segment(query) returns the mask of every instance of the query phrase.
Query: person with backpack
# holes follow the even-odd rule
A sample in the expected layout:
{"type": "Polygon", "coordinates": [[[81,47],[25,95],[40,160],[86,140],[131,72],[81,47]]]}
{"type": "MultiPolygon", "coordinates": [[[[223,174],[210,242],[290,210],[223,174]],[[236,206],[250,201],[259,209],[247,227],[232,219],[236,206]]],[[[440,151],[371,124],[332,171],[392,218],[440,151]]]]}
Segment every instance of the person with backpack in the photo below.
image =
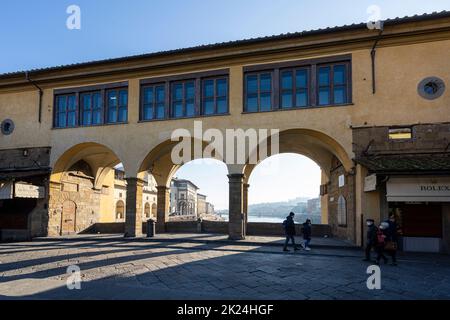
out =
{"type": "Polygon", "coordinates": [[[285,229],[286,239],[283,251],[285,252],[289,252],[288,247],[289,241],[292,241],[293,246],[295,251],[299,250],[295,242],[295,234],[296,236],[295,224],[294,219],[295,213],[291,212],[290,214],[283,223],[284,231],[285,229]]]}
{"type": "Polygon", "coordinates": [[[306,251],[311,251],[310,245],[312,237],[312,229],[311,227],[312,223],[310,219],[307,219],[303,226],[302,230],[304,242],[303,246],[306,251]]]}
{"type": "Polygon", "coordinates": [[[378,229],[375,225],[375,221],[372,219],[367,219],[366,223],[367,225],[366,242],[365,255],[365,259],[362,261],[371,261],[371,253],[373,247],[374,249],[377,241],[377,235],[378,229]]]}
{"type": "Polygon", "coordinates": [[[376,239],[377,239],[375,247],[377,255],[376,260],[376,264],[379,265],[381,260],[382,258],[385,264],[389,261],[388,260],[384,253],[386,241],[386,231],[389,227],[388,223],[384,222],[379,226],[377,233],[376,234],[376,239]]]}

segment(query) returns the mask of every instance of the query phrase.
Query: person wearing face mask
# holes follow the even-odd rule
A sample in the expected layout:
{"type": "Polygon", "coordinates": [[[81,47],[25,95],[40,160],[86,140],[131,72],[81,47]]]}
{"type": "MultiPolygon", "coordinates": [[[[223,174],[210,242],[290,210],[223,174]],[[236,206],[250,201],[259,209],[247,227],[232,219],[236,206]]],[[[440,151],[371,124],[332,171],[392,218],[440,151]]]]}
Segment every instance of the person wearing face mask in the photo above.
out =
{"type": "Polygon", "coordinates": [[[377,239],[377,235],[378,229],[375,225],[375,221],[372,219],[368,219],[366,222],[367,226],[366,241],[365,255],[365,259],[362,261],[371,261],[371,254],[372,248],[375,248],[376,243],[377,239]]]}

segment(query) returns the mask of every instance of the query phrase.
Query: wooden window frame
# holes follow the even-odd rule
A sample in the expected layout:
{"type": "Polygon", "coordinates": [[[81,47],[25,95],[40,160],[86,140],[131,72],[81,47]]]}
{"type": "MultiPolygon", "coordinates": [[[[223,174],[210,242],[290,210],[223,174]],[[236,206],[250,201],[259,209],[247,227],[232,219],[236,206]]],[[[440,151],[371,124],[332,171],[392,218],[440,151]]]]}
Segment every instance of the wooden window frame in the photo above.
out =
{"type": "Polygon", "coordinates": [[[206,77],[201,79],[201,103],[200,114],[203,116],[207,116],[220,115],[229,114],[229,88],[230,90],[229,77],[227,76],[217,77],[206,77]],[[206,81],[213,81],[214,91],[214,95],[211,97],[206,97],[205,94],[204,85],[206,81]],[[214,114],[205,114],[205,103],[206,99],[211,99],[214,103],[214,114]],[[218,91],[217,82],[221,80],[226,80],[226,95],[218,95],[218,91]],[[222,98],[226,98],[226,112],[222,113],[218,113],[218,99],[222,98]]]}
{"type": "Polygon", "coordinates": [[[129,96],[128,88],[126,87],[118,87],[120,88],[115,88],[107,89],[105,92],[105,111],[106,115],[105,120],[105,124],[111,125],[114,124],[123,124],[128,122],[128,118],[129,114],[128,110],[129,96]],[[108,93],[112,91],[116,91],[116,96],[115,96],[117,100],[116,111],[116,121],[112,122],[109,119],[109,112],[111,108],[109,107],[109,103],[108,93]],[[126,114],[126,119],[123,121],[119,121],[120,108],[124,107],[120,104],[120,95],[121,91],[126,91],[127,96],[126,109],[127,113],[126,114]]]}
{"type": "Polygon", "coordinates": [[[77,94],[73,93],[69,93],[71,94],[59,94],[54,96],[54,109],[53,124],[55,128],[62,129],[66,129],[75,128],[77,127],[79,122],[78,117],[79,111],[77,94]],[[69,98],[71,97],[75,97],[75,125],[73,126],[68,126],[69,109],[69,98]],[[64,112],[60,112],[59,109],[58,101],[60,97],[64,97],[66,106],[64,112]],[[65,121],[63,127],[59,122],[59,115],[61,114],[64,113],[65,115],[65,121]]]}
{"type": "Polygon", "coordinates": [[[272,70],[260,70],[262,71],[249,72],[244,75],[244,113],[252,113],[269,112],[274,110],[275,104],[276,99],[275,98],[276,85],[275,84],[275,72],[272,70]],[[252,94],[256,94],[257,98],[257,111],[248,111],[248,95],[249,95],[247,86],[248,82],[247,79],[251,76],[257,76],[257,89],[256,93],[250,93],[252,94]],[[269,91],[261,91],[261,76],[265,74],[270,74],[271,78],[271,90],[269,91]],[[271,98],[271,106],[270,110],[261,111],[261,95],[269,93],[270,92],[271,98]]]}
{"type": "Polygon", "coordinates": [[[316,85],[317,89],[316,93],[317,105],[320,107],[336,106],[345,105],[351,103],[350,96],[351,98],[351,92],[350,94],[351,87],[350,62],[337,62],[333,63],[321,64],[317,65],[317,72],[316,81],[317,81],[316,85]],[[337,66],[341,66],[345,66],[346,75],[345,84],[336,85],[334,81],[335,67],[337,66]],[[328,86],[321,86],[319,80],[320,82],[319,76],[320,68],[326,68],[326,66],[330,68],[329,74],[329,78],[330,82],[329,82],[328,86]],[[346,101],[342,103],[335,103],[335,95],[334,91],[336,87],[345,87],[346,101]],[[320,99],[319,97],[321,88],[329,88],[329,104],[320,104],[320,99]]]}
{"type": "Polygon", "coordinates": [[[149,121],[162,120],[166,119],[167,113],[167,91],[166,84],[164,83],[154,83],[152,84],[142,85],[141,87],[140,102],[141,100],[140,107],[140,120],[143,121],[149,121]],[[145,106],[146,108],[145,99],[145,90],[152,88],[153,94],[153,99],[152,103],[153,107],[153,115],[151,119],[145,119],[145,106]],[[162,87],[164,90],[164,117],[162,118],[158,118],[157,115],[158,104],[157,93],[157,89],[162,87]]]}
{"type": "MultiPolygon", "coordinates": [[[[251,113],[269,112],[271,111],[260,111],[258,103],[258,111],[247,111],[247,76],[252,74],[272,72],[273,76],[272,84],[273,88],[272,101],[272,111],[277,111],[300,110],[316,108],[333,107],[345,106],[353,104],[352,85],[352,54],[339,55],[328,57],[267,64],[246,66],[243,69],[244,74],[243,79],[243,114],[251,113]],[[332,104],[326,105],[318,105],[319,92],[318,83],[318,68],[327,65],[339,65],[346,64],[346,87],[347,101],[342,104],[334,104],[334,91],[331,93],[333,98],[332,104]],[[282,102],[281,104],[282,94],[281,73],[290,70],[299,70],[304,68],[308,69],[308,105],[305,107],[282,108],[282,102]]],[[[293,74],[295,83],[295,74],[293,74]]],[[[330,81],[334,81],[333,77],[330,81]]],[[[293,100],[295,94],[293,92],[293,100]]]]}
{"type": "Polygon", "coordinates": [[[198,110],[198,95],[197,93],[199,89],[196,79],[187,79],[185,80],[174,81],[170,83],[170,106],[169,110],[171,119],[180,119],[193,118],[197,117],[199,113],[198,110]],[[175,91],[174,88],[177,84],[182,86],[182,99],[178,100],[175,100],[174,95],[175,91]],[[174,115],[174,103],[178,102],[182,104],[182,111],[183,115],[179,117],[174,115]],[[187,90],[186,88],[189,83],[192,83],[194,87],[194,97],[189,99],[188,100],[186,96],[187,90]],[[190,100],[192,101],[194,108],[194,115],[190,116],[187,115],[187,106],[190,100]]]}
{"type": "Polygon", "coordinates": [[[79,105],[80,103],[79,112],[79,127],[84,127],[99,126],[103,125],[104,121],[105,112],[103,111],[105,110],[104,103],[104,95],[102,91],[100,90],[96,90],[98,91],[84,91],[79,94],[79,105]],[[99,95],[100,93],[101,101],[101,109],[100,107],[101,113],[101,120],[99,124],[94,124],[93,122],[94,110],[94,95],[98,93],[99,95]],[[91,124],[84,124],[84,113],[83,96],[85,95],[90,95],[91,105],[91,107],[89,111],[91,112],[91,124]]]}
{"type": "Polygon", "coordinates": [[[307,66],[303,66],[299,67],[280,69],[279,90],[280,97],[279,104],[279,109],[282,110],[303,109],[307,108],[311,105],[310,100],[311,102],[311,67],[307,66]],[[307,75],[307,87],[297,87],[297,72],[301,70],[305,70],[307,75]],[[286,108],[282,108],[282,99],[284,92],[288,92],[286,91],[290,91],[292,95],[292,107],[286,108]],[[292,85],[290,89],[283,89],[282,83],[283,79],[283,73],[290,72],[292,73],[292,85]],[[301,90],[306,91],[307,97],[307,102],[306,106],[297,106],[297,95],[301,90]]]}

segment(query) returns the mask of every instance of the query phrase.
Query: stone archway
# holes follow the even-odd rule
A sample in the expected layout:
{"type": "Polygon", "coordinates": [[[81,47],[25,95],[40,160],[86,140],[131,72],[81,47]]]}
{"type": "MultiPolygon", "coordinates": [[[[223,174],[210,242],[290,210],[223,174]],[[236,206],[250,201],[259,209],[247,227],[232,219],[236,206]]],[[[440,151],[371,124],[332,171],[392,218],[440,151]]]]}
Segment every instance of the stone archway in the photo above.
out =
{"type": "Polygon", "coordinates": [[[116,221],[116,203],[114,200],[114,167],[121,162],[113,152],[105,146],[95,143],[85,143],[71,147],[62,154],[55,163],[50,178],[48,236],[57,236],[67,233],[63,228],[61,221],[70,220],[63,217],[65,208],[64,206],[66,201],[72,201],[76,207],[76,211],[75,228],[70,227],[70,233],[80,233],[86,231],[96,223],[105,220],[112,222],[116,221]]]}

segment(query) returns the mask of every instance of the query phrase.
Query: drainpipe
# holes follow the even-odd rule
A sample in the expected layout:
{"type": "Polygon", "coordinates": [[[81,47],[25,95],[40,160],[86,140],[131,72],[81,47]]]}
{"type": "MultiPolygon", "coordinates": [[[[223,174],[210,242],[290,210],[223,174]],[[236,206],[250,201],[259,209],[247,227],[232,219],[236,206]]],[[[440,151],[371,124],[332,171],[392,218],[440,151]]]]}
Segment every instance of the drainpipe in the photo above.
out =
{"type": "Polygon", "coordinates": [[[376,92],[376,49],[383,33],[383,26],[381,23],[381,28],[379,32],[379,34],[373,46],[371,51],[372,71],[372,84],[373,94],[377,93],[376,92]]]}
{"type": "Polygon", "coordinates": [[[43,90],[37,83],[30,79],[29,72],[25,72],[26,80],[35,87],[39,90],[39,107],[38,120],[40,124],[42,121],[42,106],[43,90]]]}

